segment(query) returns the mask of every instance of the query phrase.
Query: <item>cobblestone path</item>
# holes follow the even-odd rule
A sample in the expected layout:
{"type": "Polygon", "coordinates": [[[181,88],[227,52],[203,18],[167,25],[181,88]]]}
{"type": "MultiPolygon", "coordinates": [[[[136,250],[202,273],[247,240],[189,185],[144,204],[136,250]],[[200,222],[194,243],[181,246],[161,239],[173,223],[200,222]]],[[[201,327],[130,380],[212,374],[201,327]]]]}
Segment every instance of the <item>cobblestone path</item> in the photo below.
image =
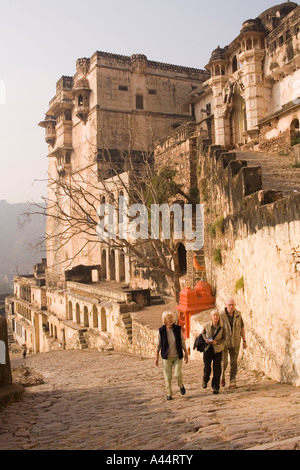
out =
{"type": "MultiPolygon", "coordinates": [[[[206,449],[245,449],[273,442],[276,448],[296,448],[300,442],[300,389],[289,385],[279,384],[261,375],[240,370],[238,376],[238,389],[230,390],[226,387],[217,395],[213,395],[210,386],[205,390],[201,388],[202,361],[191,361],[184,365],[184,380],[187,391],[186,395],[181,396],[174,382],[174,401],[166,402],[161,364],[156,368],[153,359],[146,359],[114,352],[99,352],[95,350],[76,350],[53,352],[27,356],[26,365],[43,375],[45,383],[27,389],[22,400],[12,404],[0,411],[0,450],[36,449],[51,450],[57,449],[76,450],[179,450],[184,451],[206,449]],[[284,444],[274,443],[288,439],[284,444]]],[[[11,359],[12,367],[17,367],[24,361],[20,358],[11,359]]]]}

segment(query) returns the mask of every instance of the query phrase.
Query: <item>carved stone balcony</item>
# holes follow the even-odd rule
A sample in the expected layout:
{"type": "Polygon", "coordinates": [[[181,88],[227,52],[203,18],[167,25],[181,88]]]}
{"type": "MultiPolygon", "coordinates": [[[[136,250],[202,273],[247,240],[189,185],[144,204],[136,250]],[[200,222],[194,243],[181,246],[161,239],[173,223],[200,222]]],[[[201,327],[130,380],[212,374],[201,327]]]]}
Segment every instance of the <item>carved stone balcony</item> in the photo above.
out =
{"type": "Polygon", "coordinates": [[[54,116],[46,115],[45,119],[39,123],[39,126],[45,128],[45,141],[50,145],[53,147],[55,143],[56,139],[56,119],[54,116]]]}

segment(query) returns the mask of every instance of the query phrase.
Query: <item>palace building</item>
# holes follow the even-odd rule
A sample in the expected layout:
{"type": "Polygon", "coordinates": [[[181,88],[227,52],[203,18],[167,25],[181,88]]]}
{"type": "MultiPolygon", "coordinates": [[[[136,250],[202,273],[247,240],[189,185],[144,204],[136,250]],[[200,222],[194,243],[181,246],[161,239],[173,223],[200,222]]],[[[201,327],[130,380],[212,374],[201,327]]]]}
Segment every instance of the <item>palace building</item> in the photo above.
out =
{"type": "MultiPolygon", "coordinates": [[[[275,226],[278,231],[274,253],[279,256],[278,269],[265,275],[265,266],[255,264],[255,276],[263,279],[265,286],[258,298],[267,311],[276,309],[267,293],[268,287],[276,283],[272,276],[279,273],[279,266],[286,266],[289,312],[295,312],[300,268],[300,248],[296,241],[299,228],[299,194],[285,196],[274,190],[263,191],[261,180],[261,168],[247,168],[247,164],[235,156],[237,151],[269,152],[278,155],[297,155],[300,138],[299,122],[300,118],[300,8],[297,3],[288,1],[266,10],[257,17],[243,22],[239,34],[229,44],[216,47],[204,68],[197,69],[152,61],[142,54],[126,56],[97,51],[89,58],[77,59],[75,76],[62,76],[57,82],[55,95],[50,102],[40,126],[45,129],[45,138],[48,145],[48,198],[46,236],[47,242],[47,259],[35,267],[33,276],[15,276],[15,292],[6,302],[6,309],[15,338],[35,352],[64,348],[95,347],[111,347],[147,355],[153,354],[154,334],[136,321],[135,312],[151,303],[156,295],[171,295],[168,283],[153,270],[147,269],[125,248],[120,248],[113,243],[101,243],[91,222],[97,212],[96,202],[108,202],[129,194],[132,171],[138,172],[146,154],[157,170],[172,165],[176,170],[175,180],[190,195],[198,195],[205,208],[205,222],[217,216],[228,229],[212,255],[212,240],[206,242],[203,248],[194,252],[186,250],[184,237],[178,244],[176,261],[181,273],[181,287],[194,286],[201,279],[210,282],[216,290],[216,303],[224,301],[224,285],[230,288],[234,276],[240,276],[239,301],[245,308],[245,316],[250,337],[249,357],[264,357],[254,365],[262,369],[269,356],[274,371],[280,370],[280,359],[275,360],[274,344],[267,338],[257,341],[265,327],[262,312],[257,319],[254,313],[247,310],[255,291],[247,286],[247,275],[236,271],[246,258],[250,267],[254,253],[253,244],[268,229],[267,240],[275,226]],[[281,248],[282,233],[281,228],[289,226],[289,239],[281,248]],[[224,265],[212,268],[218,250],[224,265]],[[251,253],[241,247],[244,241],[253,247],[251,253]]],[[[299,321],[290,313],[289,320],[297,332],[299,321]]],[[[279,316],[274,331],[279,331],[283,321],[279,316]]],[[[210,229],[214,236],[217,229],[211,222],[210,229]]],[[[269,243],[270,248],[275,241],[274,236],[269,243]]]]}

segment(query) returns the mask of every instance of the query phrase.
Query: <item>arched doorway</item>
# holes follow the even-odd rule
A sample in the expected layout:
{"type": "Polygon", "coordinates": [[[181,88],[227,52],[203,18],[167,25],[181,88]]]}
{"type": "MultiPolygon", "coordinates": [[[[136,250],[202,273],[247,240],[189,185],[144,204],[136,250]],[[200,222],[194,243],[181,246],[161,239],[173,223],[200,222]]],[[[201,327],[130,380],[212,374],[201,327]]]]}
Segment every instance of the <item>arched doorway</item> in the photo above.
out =
{"type": "Polygon", "coordinates": [[[179,243],[177,247],[177,257],[179,268],[179,275],[182,276],[186,274],[187,270],[187,269],[186,249],[183,243],[179,243]]]}
{"type": "Polygon", "coordinates": [[[291,143],[293,146],[296,142],[295,141],[299,139],[299,142],[297,143],[300,143],[300,136],[299,121],[298,119],[294,119],[291,123],[290,128],[290,137],[291,143]]]}
{"type": "Polygon", "coordinates": [[[106,313],[106,311],[104,307],[102,307],[101,310],[101,331],[107,331],[106,313]]]}
{"type": "Polygon", "coordinates": [[[126,281],[125,280],[125,254],[123,250],[121,250],[119,260],[119,270],[120,282],[126,281]]]}
{"type": "Polygon", "coordinates": [[[89,317],[88,310],[87,306],[84,306],[83,317],[83,324],[85,327],[89,327],[89,317]]]}
{"type": "Polygon", "coordinates": [[[78,303],[76,303],[75,312],[75,322],[79,324],[80,324],[80,307],[78,303]]]}
{"type": "Polygon", "coordinates": [[[115,250],[111,250],[110,253],[110,280],[115,280],[115,250]]]}
{"type": "Polygon", "coordinates": [[[67,316],[67,320],[73,320],[73,308],[72,303],[73,302],[69,301],[68,306],[67,316]]]}
{"type": "Polygon", "coordinates": [[[247,129],[246,109],[246,105],[245,101],[241,95],[237,86],[232,97],[232,103],[233,105],[229,120],[230,130],[230,143],[235,146],[240,144],[245,143],[245,138],[244,133],[247,129]]]}
{"type": "Polygon", "coordinates": [[[106,263],[106,250],[104,249],[102,250],[101,259],[101,277],[102,279],[106,279],[107,278],[106,263]]]}
{"type": "Polygon", "coordinates": [[[92,313],[93,321],[93,328],[98,328],[98,311],[96,305],[93,305],[92,313]]]}

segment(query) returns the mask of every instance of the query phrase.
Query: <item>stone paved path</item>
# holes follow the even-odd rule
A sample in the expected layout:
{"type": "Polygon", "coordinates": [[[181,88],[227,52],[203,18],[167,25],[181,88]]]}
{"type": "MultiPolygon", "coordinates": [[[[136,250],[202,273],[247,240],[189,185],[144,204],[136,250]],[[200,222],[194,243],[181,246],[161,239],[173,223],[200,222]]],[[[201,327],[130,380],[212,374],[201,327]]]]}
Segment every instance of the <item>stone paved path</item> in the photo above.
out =
{"type": "MultiPolygon", "coordinates": [[[[53,352],[27,356],[27,366],[43,374],[45,383],[26,389],[23,400],[0,411],[0,450],[36,449],[51,450],[57,449],[78,450],[84,449],[113,450],[179,450],[222,449],[237,450],[287,439],[291,440],[275,448],[299,448],[300,439],[290,439],[300,436],[300,388],[276,383],[261,375],[240,370],[237,390],[230,390],[225,387],[219,395],[213,395],[210,386],[204,391],[201,386],[202,361],[191,361],[183,366],[187,395],[181,396],[174,382],[174,401],[166,402],[161,365],[157,369],[153,359],[146,359],[114,352],[99,352],[95,350],[77,350],[53,352]]],[[[17,367],[23,362],[21,358],[12,359],[12,367],[17,367]]]]}

